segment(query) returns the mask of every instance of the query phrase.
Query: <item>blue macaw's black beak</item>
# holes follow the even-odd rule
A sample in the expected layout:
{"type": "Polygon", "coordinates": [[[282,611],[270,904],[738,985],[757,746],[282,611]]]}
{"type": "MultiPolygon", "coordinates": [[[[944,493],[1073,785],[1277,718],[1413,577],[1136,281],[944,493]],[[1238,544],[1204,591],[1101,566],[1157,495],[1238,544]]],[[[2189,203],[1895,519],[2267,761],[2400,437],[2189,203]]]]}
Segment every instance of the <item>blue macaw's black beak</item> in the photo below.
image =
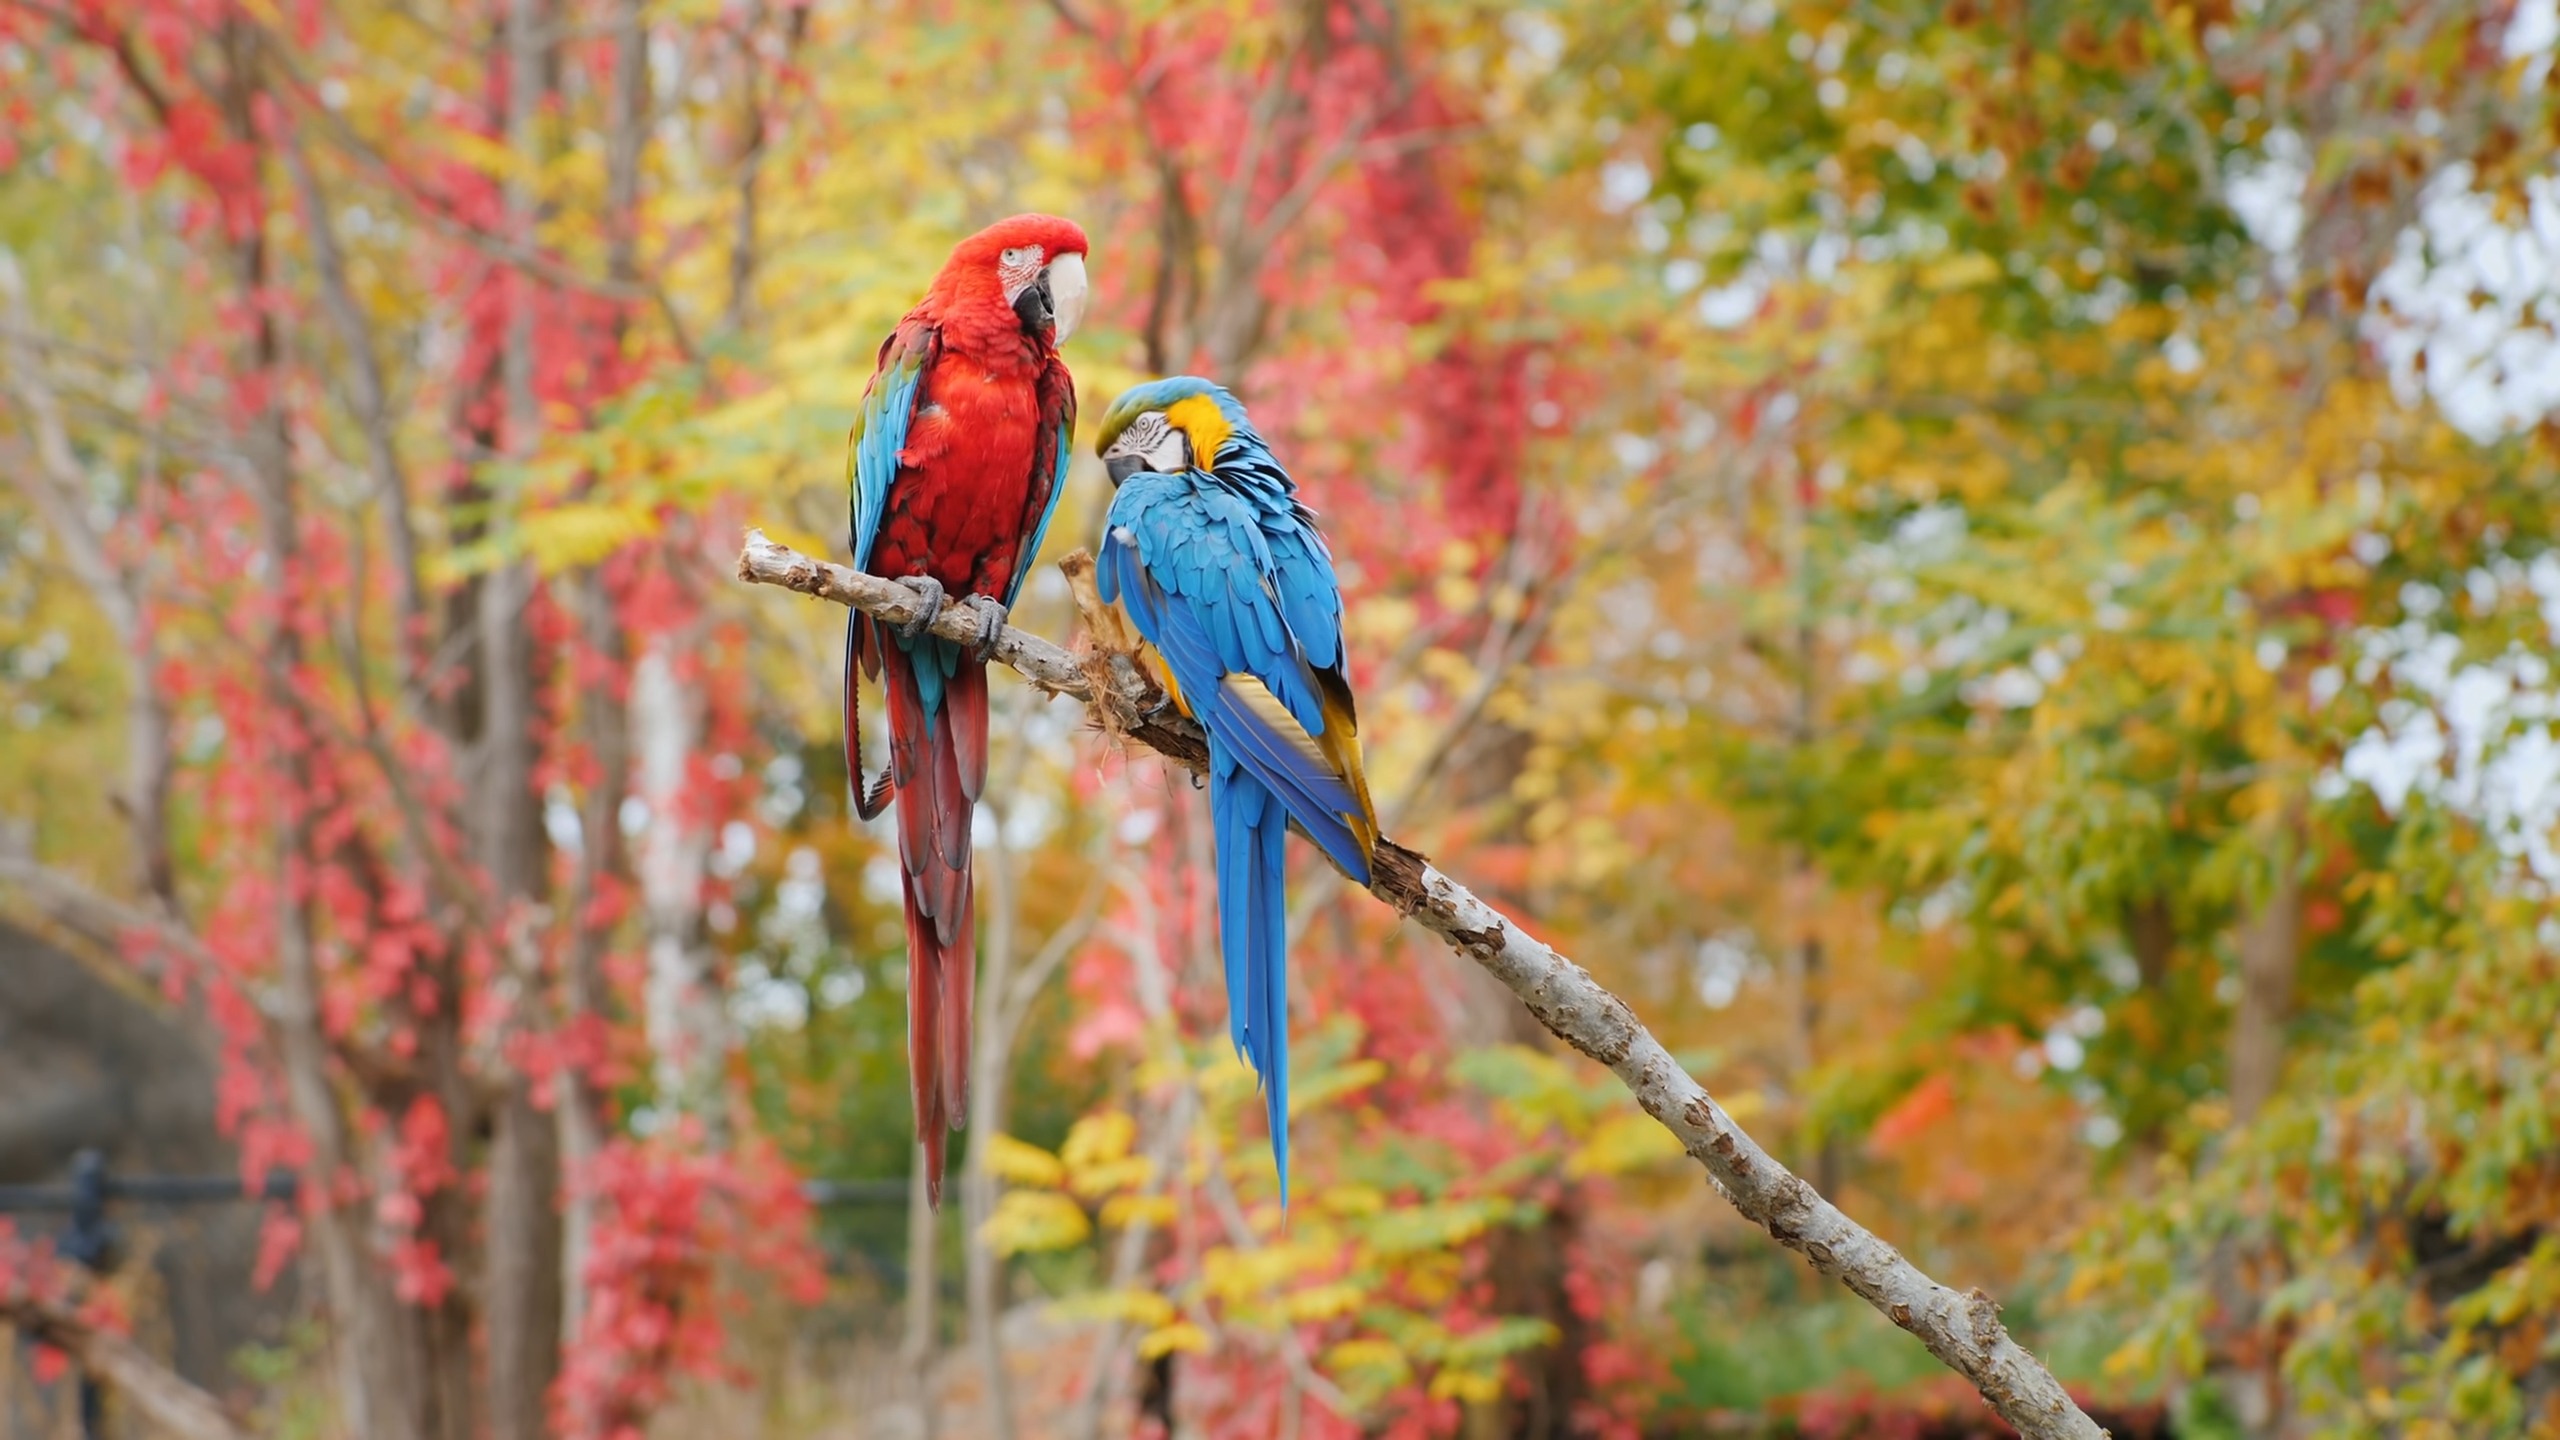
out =
{"type": "Polygon", "coordinates": [[[1147,467],[1143,457],[1132,455],[1108,456],[1105,461],[1106,470],[1115,489],[1132,475],[1143,471],[1147,467]]]}
{"type": "Polygon", "coordinates": [[[1020,320],[1025,333],[1037,337],[1044,337],[1054,328],[1055,314],[1049,276],[1045,268],[1034,282],[1024,287],[1013,302],[1013,308],[1020,320]]]}

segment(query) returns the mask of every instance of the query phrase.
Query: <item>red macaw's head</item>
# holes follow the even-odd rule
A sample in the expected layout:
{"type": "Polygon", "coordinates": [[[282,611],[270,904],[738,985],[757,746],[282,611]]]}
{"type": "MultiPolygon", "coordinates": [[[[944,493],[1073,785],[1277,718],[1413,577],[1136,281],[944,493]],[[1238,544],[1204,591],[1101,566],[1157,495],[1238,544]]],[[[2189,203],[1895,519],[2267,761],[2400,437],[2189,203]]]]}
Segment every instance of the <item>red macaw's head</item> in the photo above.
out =
{"type": "Polygon", "coordinates": [[[1088,244],[1085,232],[1071,220],[1035,213],[1014,216],[989,226],[958,245],[934,283],[934,292],[949,302],[973,305],[1000,304],[1018,316],[1025,333],[1055,345],[1065,341],[1081,321],[1089,294],[1085,261],[1088,244]]]}

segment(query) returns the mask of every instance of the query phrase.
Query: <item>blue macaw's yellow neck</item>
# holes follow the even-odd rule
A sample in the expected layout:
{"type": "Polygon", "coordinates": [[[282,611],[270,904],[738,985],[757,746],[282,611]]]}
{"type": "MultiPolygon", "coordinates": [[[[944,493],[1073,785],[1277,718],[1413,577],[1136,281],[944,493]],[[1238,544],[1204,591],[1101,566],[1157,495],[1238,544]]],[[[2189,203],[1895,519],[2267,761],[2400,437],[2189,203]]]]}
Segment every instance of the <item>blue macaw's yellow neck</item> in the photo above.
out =
{"type": "Polygon", "coordinates": [[[1206,395],[1195,395],[1176,401],[1165,408],[1166,421],[1184,431],[1189,437],[1196,464],[1203,470],[1214,470],[1216,457],[1233,432],[1233,427],[1214,399],[1206,395]]]}

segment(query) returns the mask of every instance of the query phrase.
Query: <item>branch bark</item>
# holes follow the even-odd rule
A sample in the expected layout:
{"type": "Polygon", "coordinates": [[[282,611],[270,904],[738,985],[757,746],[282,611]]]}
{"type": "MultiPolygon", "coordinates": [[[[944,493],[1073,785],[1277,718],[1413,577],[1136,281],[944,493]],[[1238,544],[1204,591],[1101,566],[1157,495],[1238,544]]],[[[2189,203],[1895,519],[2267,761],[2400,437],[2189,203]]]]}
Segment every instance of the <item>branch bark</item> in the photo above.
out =
{"type": "Polygon", "coordinates": [[[93,1325],[66,1307],[29,1297],[0,1301],[0,1320],[66,1353],[85,1373],[119,1393],[154,1430],[180,1440],[248,1440],[212,1395],[175,1373],[126,1338],[93,1325]]]}
{"type": "MultiPolygon", "coordinates": [[[[2095,1440],[2107,1433],[2079,1409],[2049,1370],[2006,1332],[1993,1299],[1977,1289],[1961,1293],[1935,1281],[1772,1158],[1667,1051],[1625,1004],[1583,969],[1441,872],[1419,853],[1382,839],[1370,892],[1487,970],[1512,990],[1548,1031],[1617,1074],[1647,1114],[1674,1134],[1733,1208],[1919,1339],[1940,1361],[1961,1375],[2027,1440],[2095,1440]]],[[[1047,691],[1097,707],[1112,730],[1197,772],[1205,766],[1205,745],[1197,728],[1171,714],[1162,695],[1126,655],[1102,655],[1083,662],[1051,642],[1007,626],[986,652],[1047,691]]],[[[737,569],[741,580],[799,591],[899,623],[920,614],[922,597],[904,585],[817,560],[748,531],[737,569]]],[[[975,640],[976,617],[955,608],[938,617],[932,633],[964,643],[975,640]]]]}

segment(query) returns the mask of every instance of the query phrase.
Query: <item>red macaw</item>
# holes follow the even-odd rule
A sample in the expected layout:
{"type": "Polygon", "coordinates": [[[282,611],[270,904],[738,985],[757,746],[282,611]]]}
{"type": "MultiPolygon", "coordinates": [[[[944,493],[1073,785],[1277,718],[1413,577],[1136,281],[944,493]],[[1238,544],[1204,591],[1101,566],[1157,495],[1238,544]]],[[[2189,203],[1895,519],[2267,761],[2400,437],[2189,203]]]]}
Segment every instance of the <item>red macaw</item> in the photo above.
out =
{"type": "Polygon", "coordinates": [[[853,565],[874,574],[916,583],[930,596],[923,618],[893,629],[856,612],[849,624],[843,699],[847,764],[860,817],[878,816],[895,788],[909,954],[909,1057],[916,1128],[925,1153],[929,1198],[939,1205],[947,1130],[961,1126],[967,1109],[974,954],[971,824],[987,764],[988,699],[983,648],[998,632],[1034,560],[1063,487],[1075,417],[1074,383],[1057,350],[1079,321],[1085,305],[1087,236],[1070,220],[1028,213],[992,225],[958,245],[922,300],[887,338],[849,438],[853,565]],[[881,678],[887,698],[891,764],[866,797],[859,751],[856,670],[881,678]],[[965,647],[925,633],[949,591],[961,594],[981,619],[978,647],[965,647]]]}

